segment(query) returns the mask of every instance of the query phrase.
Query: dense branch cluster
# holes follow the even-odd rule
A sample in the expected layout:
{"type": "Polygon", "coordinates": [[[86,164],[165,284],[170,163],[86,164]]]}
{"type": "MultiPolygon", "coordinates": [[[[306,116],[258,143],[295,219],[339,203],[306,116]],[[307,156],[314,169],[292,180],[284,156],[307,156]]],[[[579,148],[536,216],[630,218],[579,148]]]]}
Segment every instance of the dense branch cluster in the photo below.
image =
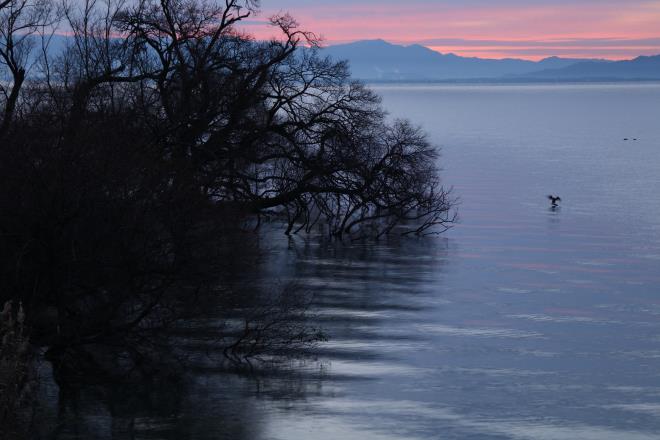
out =
{"type": "Polygon", "coordinates": [[[454,221],[453,200],[439,182],[436,150],[419,129],[404,121],[388,121],[375,94],[349,77],[347,64],[320,57],[316,35],[303,31],[287,13],[270,19],[280,38],[260,42],[240,30],[239,23],[257,10],[254,0],[88,0],[58,3],[51,0],[0,0],[0,300],[22,300],[36,324],[32,339],[61,351],[119,338],[128,344],[137,329],[156,319],[166,323],[173,315],[170,299],[189,298],[203,290],[220,291],[228,260],[236,259],[237,233],[244,221],[267,213],[285,217],[287,233],[317,226],[335,236],[376,237],[392,232],[419,233],[444,230],[454,221]]]}
{"type": "Polygon", "coordinates": [[[216,203],[232,202],[243,211],[257,213],[270,208],[284,208],[290,221],[289,232],[295,223],[307,228],[321,219],[336,234],[352,233],[367,222],[376,234],[387,233],[397,224],[413,220],[415,232],[452,223],[451,200],[438,182],[435,150],[420,131],[402,120],[387,125],[377,96],[360,84],[350,80],[346,64],[322,58],[313,48],[317,41],[313,34],[299,30],[296,22],[287,14],[270,19],[281,32],[282,39],[265,42],[255,41],[236,30],[236,23],[252,14],[255,3],[227,0],[224,4],[186,0],[141,0],[135,5],[87,2],[79,9],[69,6],[60,11],[71,34],[63,51],[48,50],[45,44],[51,41],[53,11],[38,0],[9,1],[5,7],[0,54],[10,77],[6,84],[2,130],[3,143],[15,143],[37,119],[49,128],[38,141],[46,148],[69,152],[82,148],[90,150],[109,139],[94,137],[120,125],[123,139],[138,156],[147,150],[158,157],[149,157],[170,169],[168,185],[180,185],[181,191],[197,191],[216,203]],[[24,89],[27,46],[43,45],[35,65],[34,82],[24,89]]]}

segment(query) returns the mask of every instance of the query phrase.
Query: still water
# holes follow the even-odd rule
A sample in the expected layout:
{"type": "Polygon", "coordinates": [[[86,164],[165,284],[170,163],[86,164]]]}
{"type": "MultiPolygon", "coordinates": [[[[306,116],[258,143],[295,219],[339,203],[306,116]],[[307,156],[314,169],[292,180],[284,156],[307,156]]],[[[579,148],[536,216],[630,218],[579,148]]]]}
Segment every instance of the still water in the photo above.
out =
{"type": "Polygon", "coordinates": [[[177,401],[166,405],[168,392],[151,406],[119,411],[100,405],[80,409],[74,417],[76,428],[66,427],[57,438],[227,439],[268,440],[310,439],[375,440],[415,439],[648,440],[660,438],[660,84],[587,85],[382,85],[376,87],[392,117],[407,117],[422,125],[442,148],[441,164],[445,181],[461,199],[459,224],[442,236],[371,243],[333,243],[314,236],[284,237],[281,232],[265,233],[270,251],[264,271],[280,281],[293,279],[314,293],[314,313],[330,340],[317,348],[316,358],[297,366],[293,374],[273,374],[257,379],[204,369],[192,371],[177,401]],[[547,194],[561,195],[561,208],[552,211],[547,194]]]}

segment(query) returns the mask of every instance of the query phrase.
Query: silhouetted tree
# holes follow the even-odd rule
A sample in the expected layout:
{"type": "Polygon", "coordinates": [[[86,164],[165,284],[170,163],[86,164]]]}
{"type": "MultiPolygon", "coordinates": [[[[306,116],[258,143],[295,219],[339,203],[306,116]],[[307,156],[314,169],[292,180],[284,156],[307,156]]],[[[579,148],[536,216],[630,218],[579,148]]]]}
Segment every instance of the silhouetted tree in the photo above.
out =
{"type": "MultiPolygon", "coordinates": [[[[51,358],[61,363],[74,357],[95,365],[90,347],[103,344],[122,348],[138,366],[143,356],[137,347],[150,345],[156,330],[175,320],[192,299],[204,294],[226,295],[225,278],[233,275],[227,261],[254,258],[245,248],[244,222],[268,212],[286,217],[286,233],[319,226],[336,236],[377,237],[395,231],[405,234],[444,230],[454,221],[453,200],[439,182],[437,151],[422,131],[405,121],[388,121],[377,96],[359,82],[352,81],[346,64],[321,57],[316,36],[301,30],[295,20],[286,14],[270,18],[282,37],[261,42],[240,31],[236,25],[256,11],[257,3],[250,0],[200,0],[75,1],[54,8],[50,0],[0,0],[0,114],[0,212],[0,302],[18,298],[31,312],[32,342],[48,346],[51,358]],[[54,50],[51,45],[58,28],[66,35],[64,50],[54,50]]],[[[225,306],[244,314],[246,325],[227,346],[228,357],[253,356],[258,349],[310,341],[301,327],[280,325],[290,311],[295,315],[304,301],[267,303],[237,301],[234,297],[225,306]]]]}

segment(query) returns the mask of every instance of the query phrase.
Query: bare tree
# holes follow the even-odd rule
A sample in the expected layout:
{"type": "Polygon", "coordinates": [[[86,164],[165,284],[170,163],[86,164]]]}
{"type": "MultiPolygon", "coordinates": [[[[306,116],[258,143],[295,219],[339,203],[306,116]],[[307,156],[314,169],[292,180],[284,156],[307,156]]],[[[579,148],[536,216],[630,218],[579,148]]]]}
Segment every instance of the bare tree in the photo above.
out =
{"type": "MultiPolygon", "coordinates": [[[[34,343],[48,345],[52,356],[89,351],[90,346],[106,344],[140,355],[131,347],[175,320],[192,299],[205,295],[225,296],[224,279],[231,271],[227,264],[244,244],[242,221],[272,211],[287,219],[283,228],[288,234],[322,225],[327,233],[354,238],[444,231],[454,220],[454,200],[439,180],[438,152],[420,129],[405,121],[389,121],[376,94],[351,78],[346,64],[320,56],[317,36],[304,30],[287,14],[272,17],[271,24],[281,32],[278,40],[258,41],[241,31],[237,25],[256,11],[257,3],[249,0],[137,0],[88,0],[63,4],[60,25],[67,32],[65,48],[55,53],[46,46],[57,16],[48,0],[0,0],[0,69],[8,76],[2,82],[0,145],[0,211],[12,214],[0,216],[0,300],[19,299],[29,308],[34,343]],[[39,57],[30,57],[38,33],[43,35],[39,57]],[[34,76],[27,72],[36,58],[40,60],[34,76]]],[[[287,309],[230,301],[225,307],[244,314],[248,327],[227,352],[229,356],[253,356],[257,348],[304,339],[304,327],[286,324],[287,309]]]]}
{"type": "Polygon", "coordinates": [[[360,84],[351,80],[346,64],[321,58],[315,48],[318,42],[313,34],[299,30],[298,24],[288,15],[274,17],[271,22],[281,30],[283,39],[264,43],[253,41],[236,32],[232,25],[246,16],[236,2],[228,2],[225,9],[214,9],[208,5],[172,12],[170,2],[155,6],[153,2],[146,1],[124,15],[122,28],[135,43],[151,49],[158,72],[153,89],[162,107],[161,112],[169,132],[170,150],[181,163],[190,162],[188,171],[196,176],[194,186],[202,188],[217,201],[238,203],[247,211],[256,213],[273,208],[284,208],[289,218],[288,233],[295,223],[308,228],[319,219],[325,222],[333,234],[340,235],[358,230],[379,236],[406,222],[415,224],[402,233],[421,233],[436,225],[443,230],[454,221],[453,200],[438,180],[437,152],[422,132],[403,120],[387,124],[377,96],[360,84]]]}
{"type": "Polygon", "coordinates": [[[45,29],[52,24],[53,12],[52,2],[48,0],[2,0],[0,4],[0,76],[0,109],[2,113],[0,121],[0,140],[8,130],[15,113],[21,89],[26,79],[27,70],[32,61],[30,56],[35,44],[34,34],[45,29]]]}

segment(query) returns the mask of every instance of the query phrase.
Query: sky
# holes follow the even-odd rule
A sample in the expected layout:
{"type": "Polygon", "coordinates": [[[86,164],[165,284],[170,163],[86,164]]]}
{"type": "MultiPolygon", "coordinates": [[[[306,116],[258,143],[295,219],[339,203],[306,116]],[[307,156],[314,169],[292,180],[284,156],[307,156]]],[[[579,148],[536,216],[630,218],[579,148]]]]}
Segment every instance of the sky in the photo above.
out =
{"type": "Polygon", "coordinates": [[[500,58],[511,57],[537,60],[549,56],[589,58],[628,59],[640,55],[660,55],[660,0],[385,0],[261,0],[261,13],[248,21],[248,30],[261,39],[275,34],[263,24],[271,14],[289,12],[300,22],[302,28],[319,34],[327,45],[367,39],[382,39],[399,44],[421,44],[439,52],[488,58],[500,58]]]}

